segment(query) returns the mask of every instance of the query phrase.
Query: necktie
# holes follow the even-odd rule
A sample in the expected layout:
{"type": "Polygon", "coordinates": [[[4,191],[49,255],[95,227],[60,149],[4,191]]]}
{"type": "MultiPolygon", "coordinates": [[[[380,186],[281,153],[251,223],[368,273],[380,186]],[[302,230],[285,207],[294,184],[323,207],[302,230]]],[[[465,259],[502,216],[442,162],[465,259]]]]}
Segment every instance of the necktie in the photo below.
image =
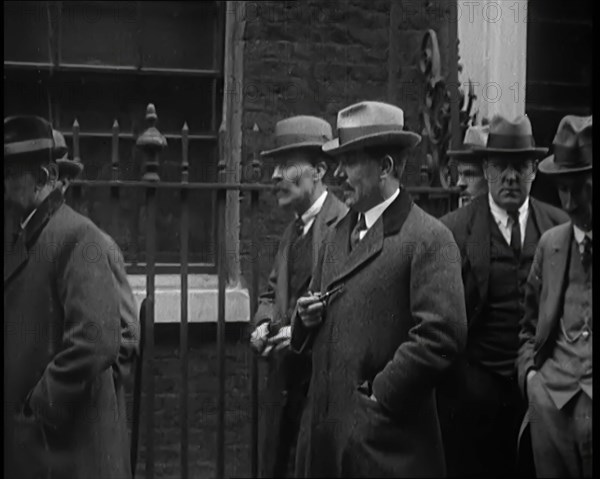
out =
{"type": "Polygon", "coordinates": [[[512,211],[508,213],[512,223],[511,238],[510,245],[515,254],[516,257],[519,258],[521,253],[521,234],[519,220],[519,211],[512,211]]]}
{"type": "Polygon", "coordinates": [[[304,230],[304,223],[301,217],[300,217],[295,220],[295,226],[296,238],[299,238],[303,236],[304,230]]]}
{"type": "Polygon", "coordinates": [[[586,234],[580,246],[581,259],[585,270],[587,271],[592,262],[592,240],[586,234]]]}
{"type": "Polygon", "coordinates": [[[359,214],[359,217],[357,222],[351,233],[350,238],[350,244],[351,252],[356,246],[360,240],[360,232],[366,229],[366,225],[365,218],[363,214],[359,214]]]}

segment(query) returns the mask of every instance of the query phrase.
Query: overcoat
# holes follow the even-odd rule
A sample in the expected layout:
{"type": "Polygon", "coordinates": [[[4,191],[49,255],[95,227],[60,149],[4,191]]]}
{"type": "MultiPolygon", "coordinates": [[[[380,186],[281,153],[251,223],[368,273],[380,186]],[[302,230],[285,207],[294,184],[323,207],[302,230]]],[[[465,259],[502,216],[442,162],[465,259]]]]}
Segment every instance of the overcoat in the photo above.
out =
{"type": "Polygon", "coordinates": [[[4,378],[5,394],[5,458],[9,458],[5,477],[25,478],[104,479],[130,478],[129,442],[122,375],[137,350],[136,317],[131,295],[126,301],[123,291],[129,284],[119,284],[118,275],[126,279],[120,253],[114,241],[89,220],[66,205],[62,193],[57,189],[41,204],[14,245],[5,250],[4,288],[5,362],[4,378]],[[124,322],[132,326],[125,331],[124,322]]]}
{"type": "MultiPolygon", "coordinates": [[[[565,291],[568,284],[568,279],[571,244],[573,240],[573,226],[572,221],[555,227],[549,230],[541,237],[528,278],[525,289],[525,313],[521,322],[520,337],[520,348],[517,362],[519,386],[524,396],[526,395],[527,372],[532,369],[539,370],[552,353],[560,319],[563,309],[565,291]]],[[[529,442],[529,416],[527,413],[522,424],[519,436],[520,447],[525,447],[529,442]]]]}
{"type": "MultiPolygon", "coordinates": [[[[310,381],[310,369],[302,367],[303,362],[310,364],[310,358],[298,358],[288,350],[281,351],[272,351],[268,360],[268,371],[264,388],[261,395],[259,436],[260,452],[260,477],[272,477],[279,472],[276,465],[278,448],[285,428],[293,426],[286,423],[284,411],[286,404],[294,403],[296,409],[301,407],[305,400],[302,393],[302,388],[294,388],[290,396],[290,381],[298,383],[310,381]],[[300,372],[301,378],[295,374],[300,372]]],[[[281,238],[266,290],[259,298],[259,305],[253,321],[253,328],[268,320],[285,327],[290,324],[289,309],[289,254],[294,228],[293,220],[285,230],[281,238]]],[[[332,225],[346,215],[348,209],[332,192],[328,192],[326,199],[311,228],[313,228],[312,263],[311,270],[313,270],[318,258],[318,253],[326,233],[332,225]]],[[[301,283],[308,285],[311,278],[309,274],[301,283]]]]}
{"type": "Polygon", "coordinates": [[[307,330],[296,314],[292,334],[292,349],[299,352],[312,349],[313,366],[307,404],[302,417],[296,460],[297,477],[439,477],[445,474],[444,456],[434,394],[438,378],[463,348],[466,340],[466,319],[460,269],[460,260],[455,243],[448,229],[413,203],[409,194],[403,189],[351,252],[349,246],[350,234],[357,217],[355,212],[348,214],[329,234],[321,253],[311,289],[323,292],[342,286],[328,300],[322,324],[316,329],[307,330]],[[378,402],[369,399],[372,393],[378,402]]]}

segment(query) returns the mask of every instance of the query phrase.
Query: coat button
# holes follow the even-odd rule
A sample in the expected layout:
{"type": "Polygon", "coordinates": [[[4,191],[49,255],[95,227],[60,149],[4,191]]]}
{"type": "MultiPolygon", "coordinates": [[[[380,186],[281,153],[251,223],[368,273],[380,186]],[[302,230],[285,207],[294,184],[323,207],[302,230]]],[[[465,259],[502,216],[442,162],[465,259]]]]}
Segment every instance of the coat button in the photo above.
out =
{"type": "Polygon", "coordinates": [[[583,331],[582,334],[583,339],[587,339],[588,338],[590,334],[588,330],[587,329],[583,331]]]}

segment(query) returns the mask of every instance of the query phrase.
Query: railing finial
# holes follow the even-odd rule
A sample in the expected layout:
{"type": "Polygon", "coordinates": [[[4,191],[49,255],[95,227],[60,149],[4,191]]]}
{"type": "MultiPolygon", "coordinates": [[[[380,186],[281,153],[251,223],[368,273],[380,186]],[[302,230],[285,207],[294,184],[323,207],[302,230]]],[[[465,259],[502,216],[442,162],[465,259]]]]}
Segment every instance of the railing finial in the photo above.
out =
{"type": "Polygon", "coordinates": [[[167,140],[159,131],[156,126],[158,118],[154,104],[150,103],[146,109],[145,119],[147,123],[147,129],[138,138],[136,142],[136,147],[143,151],[145,158],[145,171],[142,180],[153,182],[161,180],[158,173],[159,161],[159,154],[167,145],[167,140]]]}

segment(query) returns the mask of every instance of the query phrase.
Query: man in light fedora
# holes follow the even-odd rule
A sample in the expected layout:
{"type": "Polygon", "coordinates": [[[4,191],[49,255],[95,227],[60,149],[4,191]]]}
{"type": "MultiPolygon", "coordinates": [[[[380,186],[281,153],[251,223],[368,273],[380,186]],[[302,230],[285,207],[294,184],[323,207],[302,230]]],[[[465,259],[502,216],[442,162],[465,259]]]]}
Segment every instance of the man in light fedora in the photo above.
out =
{"type": "Polygon", "coordinates": [[[322,145],[332,137],[331,124],[320,118],[302,115],[281,120],[276,124],[273,149],[261,153],[262,158],[273,163],[275,167],[272,179],[275,185],[278,204],[281,208],[293,211],[295,219],[289,223],[282,236],[266,290],[259,298],[259,306],[253,321],[254,331],[250,341],[257,353],[268,360],[267,382],[261,400],[259,477],[283,477],[293,475],[293,459],[299,424],[310,377],[310,356],[293,354],[289,351],[291,314],[298,298],[306,292],[325,233],[333,224],[347,213],[347,208],[322,182],[328,168],[328,159],[321,149],[322,145]]]}
{"type": "Polygon", "coordinates": [[[529,403],[528,417],[523,426],[529,425],[534,459],[538,477],[592,477],[592,342],[593,321],[592,308],[592,117],[570,116],[562,118],[553,143],[553,154],[540,163],[539,170],[555,178],[562,206],[569,216],[571,221],[546,231],[539,242],[525,291],[525,312],[521,325],[518,364],[519,384],[529,403]]]}
{"type": "Polygon", "coordinates": [[[82,174],[84,167],[82,163],[79,159],[69,159],[68,154],[68,148],[64,136],[57,130],[53,130],[53,135],[55,146],[54,148],[55,160],[58,167],[58,185],[61,189],[64,196],[71,182],[82,174]]]}
{"type": "MultiPolygon", "coordinates": [[[[476,153],[482,155],[483,168],[490,193],[474,199],[470,204],[446,215],[441,220],[452,232],[461,252],[464,289],[469,332],[466,350],[446,376],[438,394],[449,476],[510,477],[517,473],[517,441],[519,426],[526,409],[518,389],[515,363],[519,345],[518,341],[519,321],[523,313],[524,286],[539,238],[546,230],[568,220],[563,211],[529,197],[529,192],[536,173],[538,160],[548,149],[535,147],[530,120],[524,115],[511,120],[498,115],[491,119],[486,147],[473,147],[476,153]]],[[[525,462],[518,467],[521,474],[532,473],[523,469],[525,462]]]]}
{"type": "Polygon", "coordinates": [[[61,190],[56,187],[58,172],[54,157],[54,143],[51,125],[44,119],[36,116],[15,116],[4,119],[4,180],[6,201],[13,205],[21,220],[19,233],[4,253],[4,344],[5,358],[4,381],[5,457],[9,461],[7,477],[30,478],[39,477],[123,479],[131,477],[125,397],[119,361],[121,343],[119,293],[108,258],[116,248],[114,242],[88,219],[78,214],[65,204],[61,190]]]}
{"type": "Polygon", "coordinates": [[[302,419],[296,464],[296,477],[439,477],[446,473],[434,392],[439,377],[462,349],[466,340],[466,319],[458,253],[450,232],[437,220],[416,206],[401,182],[409,150],[420,142],[421,136],[405,129],[403,109],[385,103],[366,101],[349,106],[338,113],[336,138],[323,146],[323,151],[341,159],[335,175],[341,185],[345,201],[352,211],[332,229],[321,252],[309,294],[299,299],[292,332],[292,347],[296,351],[312,350],[313,365],[308,404],[302,419]]]}
{"type": "Polygon", "coordinates": [[[463,143],[461,148],[457,150],[448,150],[447,154],[450,158],[451,166],[455,167],[457,171],[457,182],[456,186],[460,188],[461,192],[459,198],[459,206],[464,206],[477,197],[488,193],[487,181],[483,172],[482,155],[474,152],[472,147],[485,147],[489,130],[489,125],[475,125],[469,126],[465,134],[463,143]]]}

